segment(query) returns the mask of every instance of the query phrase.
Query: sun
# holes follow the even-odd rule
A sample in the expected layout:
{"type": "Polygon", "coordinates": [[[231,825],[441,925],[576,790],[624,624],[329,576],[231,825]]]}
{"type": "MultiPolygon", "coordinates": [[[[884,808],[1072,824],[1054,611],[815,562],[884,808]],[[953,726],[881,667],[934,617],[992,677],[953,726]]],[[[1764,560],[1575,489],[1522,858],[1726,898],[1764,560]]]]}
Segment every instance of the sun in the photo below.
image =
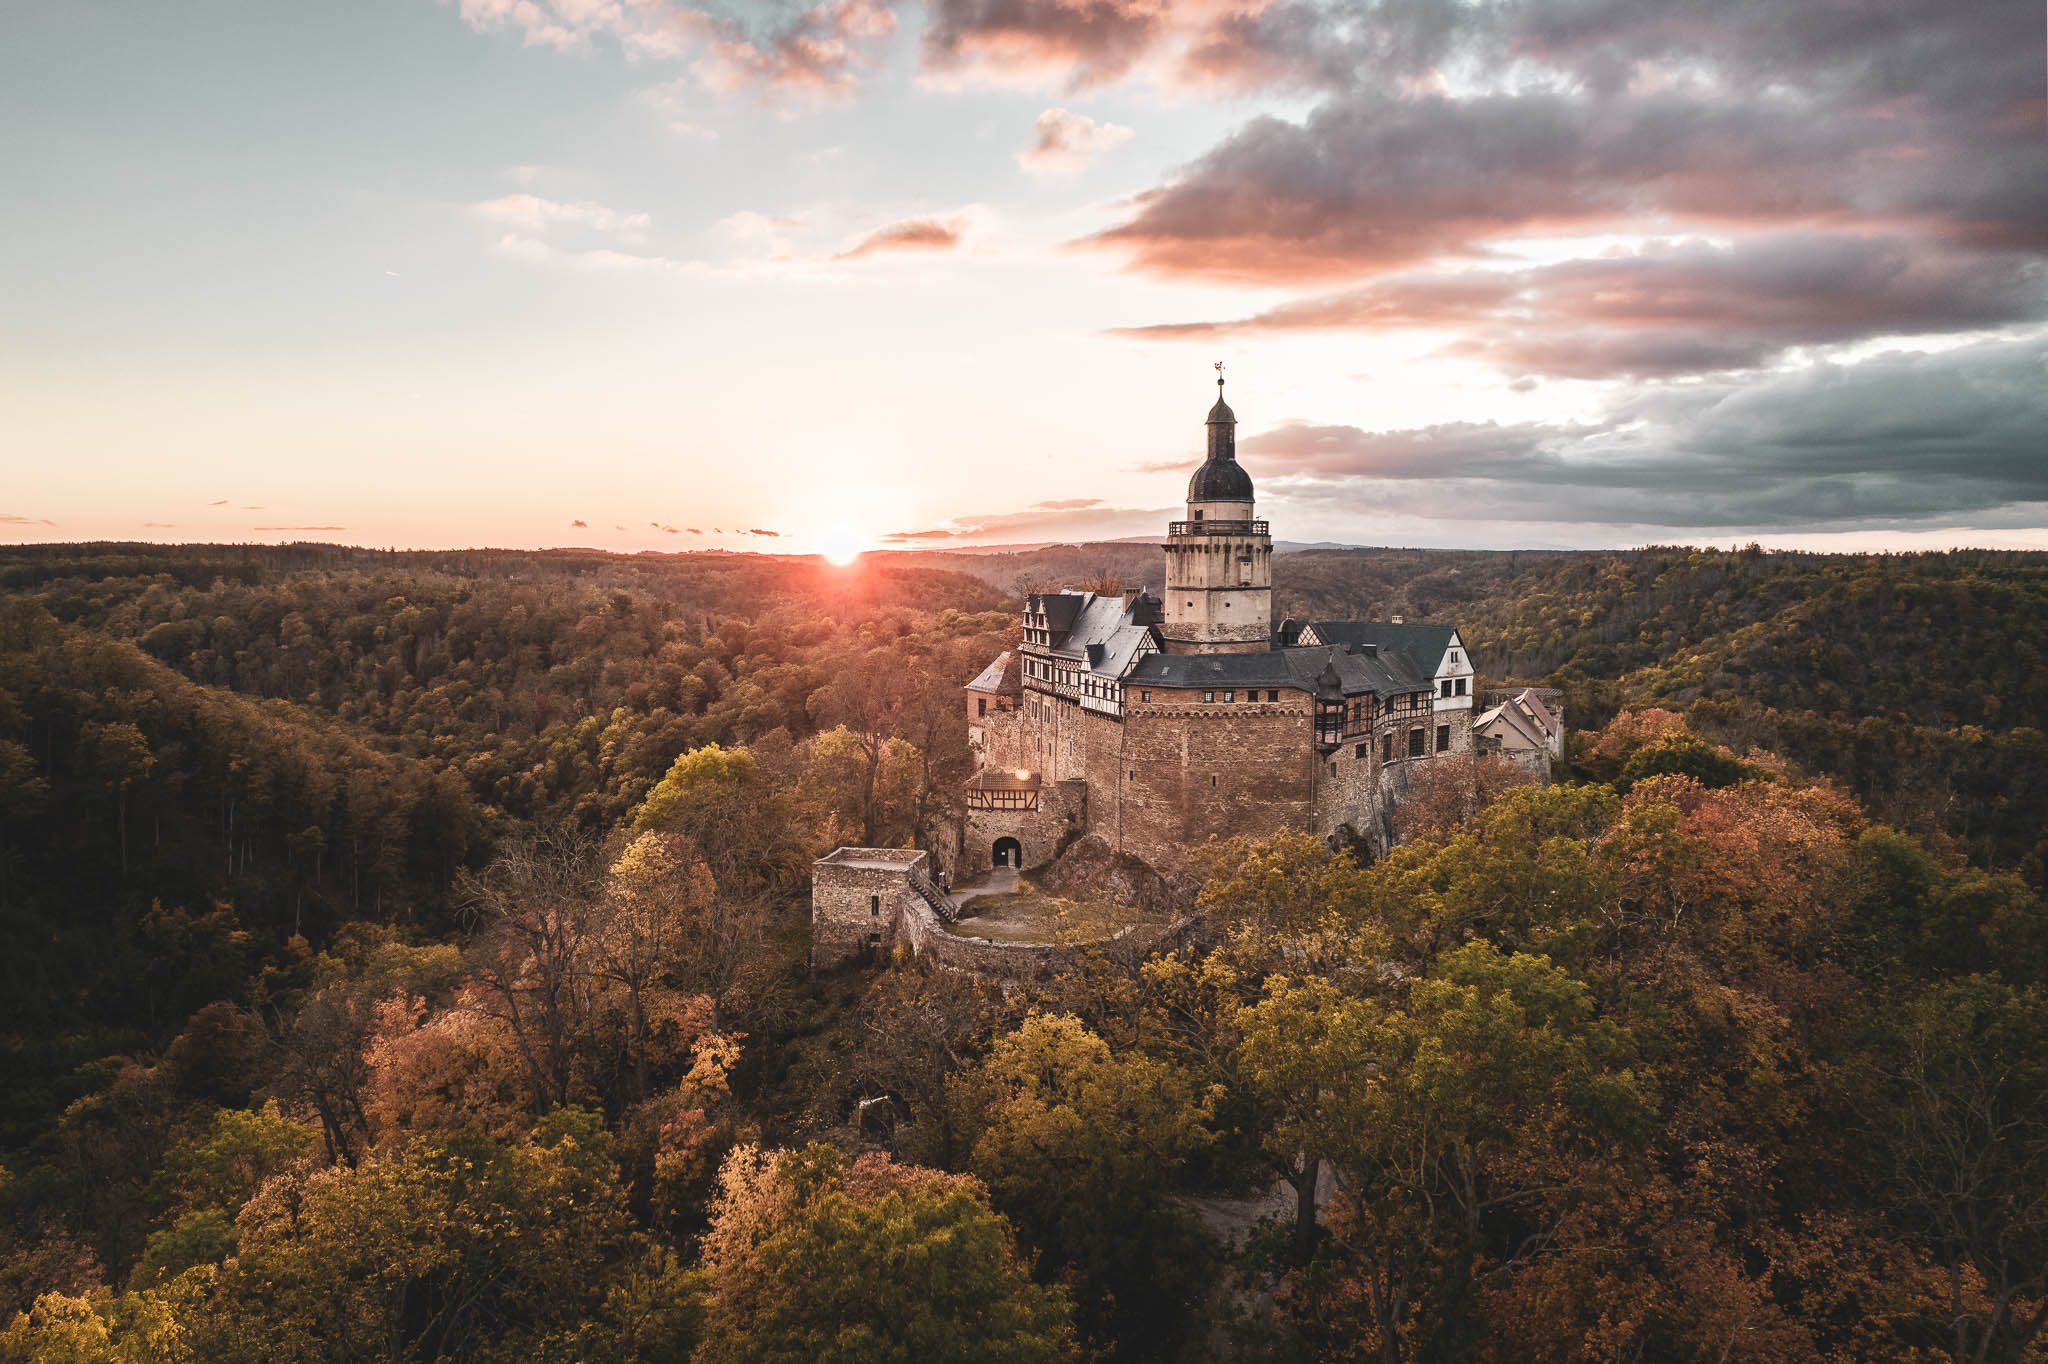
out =
{"type": "Polygon", "coordinates": [[[821,549],[824,558],[832,564],[844,566],[853,563],[863,551],[862,540],[848,528],[840,528],[826,533],[822,538],[821,549]]]}

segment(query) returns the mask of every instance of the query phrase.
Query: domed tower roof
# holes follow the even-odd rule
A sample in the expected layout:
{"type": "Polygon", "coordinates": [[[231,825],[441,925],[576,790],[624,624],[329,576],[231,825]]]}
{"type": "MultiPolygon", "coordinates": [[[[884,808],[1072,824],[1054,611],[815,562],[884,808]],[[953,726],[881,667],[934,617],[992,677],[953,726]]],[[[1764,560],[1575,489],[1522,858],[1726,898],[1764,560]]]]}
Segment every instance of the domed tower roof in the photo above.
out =
{"type": "Polygon", "coordinates": [[[1223,378],[1218,374],[1218,399],[1206,417],[1208,435],[1206,460],[1191,477],[1187,497],[1188,502],[1220,501],[1251,502],[1254,497],[1253,484],[1247,472],[1237,463],[1235,455],[1235,414],[1223,398],[1223,378]]]}

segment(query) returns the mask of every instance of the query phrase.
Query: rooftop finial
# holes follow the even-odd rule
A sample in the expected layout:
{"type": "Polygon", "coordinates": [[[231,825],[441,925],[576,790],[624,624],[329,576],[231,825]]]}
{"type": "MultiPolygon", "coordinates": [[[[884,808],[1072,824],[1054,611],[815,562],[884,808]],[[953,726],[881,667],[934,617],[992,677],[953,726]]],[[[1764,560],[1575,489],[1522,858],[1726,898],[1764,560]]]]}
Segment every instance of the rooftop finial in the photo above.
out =
{"type": "Polygon", "coordinates": [[[1218,375],[1217,382],[1219,389],[1219,397],[1224,384],[1224,378],[1223,374],[1224,366],[1224,362],[1218,361],[1214,363],[1214,367],[1218,375]]]}

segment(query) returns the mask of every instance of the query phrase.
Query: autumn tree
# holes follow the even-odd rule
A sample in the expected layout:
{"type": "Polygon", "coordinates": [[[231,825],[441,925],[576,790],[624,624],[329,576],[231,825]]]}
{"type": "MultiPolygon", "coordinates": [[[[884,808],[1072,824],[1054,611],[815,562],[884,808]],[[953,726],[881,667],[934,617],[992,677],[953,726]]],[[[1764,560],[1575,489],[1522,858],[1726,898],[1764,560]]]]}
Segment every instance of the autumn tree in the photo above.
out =
{"type": "Polygon", "coordinates": [[[1872,1060],[1875,1072],[1866,1127],[1886,1157],[1885,1177],[1892,1208],[1906,1227],[1929,1243],[1948,1276],[1949,1349],[1956,1363],[1993,1360],[2013,1364],[2028,1359],[2048,1324],[2048,994],[1982,977],[1967,977],[1938,985],[1904,1007],[1872,1060]]]}
{"type": "Polygon", "coordinates": [[[1478,1332],[1474,1298],[1484,1276],[1504,1276],[1551,1246],[1579,1188],[1600,1168],[1590,1157],[1613,1143],[1638,1139],[1654,1109],[1631,1065],[1633,1044],[1625,1032],[1597,1016],[1589,987],[1537,956],[1503,954],[1483,942],[1449,953],[1394,1001],[1350,1000],[1325,984],[1278,984],[1245,1024],[1246,1073],[1295,1115],[1278,1135],[1305,1149],[1321,1148],[1340,1169],[1358,1239],[1347,1258],[1360,1287],[1362,1344],[1384,1360],[1457,1358],[1478,1332]]]}
{"type": "Polygon", "coordinates": [[[123,880],[128,875],[127,826],[128,796],[131,788],[149,774],[157,761],[148,740],[133,722],[122,720],[109,722],[87,721],[78,737],[82,756],[113,795],[123,880]]]}
{"type": "Polygon", "coordinates": [[[886,737],[874,743],[843,724],[816,735],[810,742],[800,788],[804,799],[816,810],[824,844],[850,843],[860,846],[896,846],[911,837],[917,828],[920,785],[919,755],[914,746],[902,738],[886,737]]]}
{"type": "Polygon", "coordinates": [[[901,653],[891,648],[875,648],[842,658],[831,681],[812,695],[808,704],[814,720],[842,737],[829,746],[843,768],[863,846],[873,846],[885,824],[885,806],[891,801],[914,800],[914,751],[898,735],[909,690],[901,653]],[[889,774],[893,767],[900,790],[892,792],[889,774]]]}
{"type": "Polygon", "coordinates": [[[1205,1125],[1216,1098],[1164,1063],[1135,1053],[1119,1056],[1072,1016],[1032,1015],[1018,1030],[997,1039],[981,1063],[961,1074],[949,1089],[952,1119],[972,1171],[986,1182],[997,1207],[1014,1219],[1025,1242],[1042,1256],[1041,1270],[1066,1276],[1074,1286],[1082,1320],[1091,1336],[1132,1359],[1172,1350],[1199,1315],[1196,1299],[1209,1268],[1203,1240],[1187,1213],[1167,1200],[1178,1167],[1209,1139],[1205,1125]]]}
{"type": "Polygon", "coordinates": [[[741,898],[785,891],[800,881],[813,854],[788,794],[775,785],[746,747],[725,748],[712,743],[680,755],[633,815],[637,830],[681,833],[709,867],[721,894],[741,898]]]}
{"type": "Polygon", "coordinates": [[[626,1266],[644,1263],[647,1252],[632,1228],[602,1125],[589,1113],[564,1109],[543,1120],[530,1139],[506,1144],[474,1133],[430,1138],[372,1156],[353,1170],[339,1167],[271,1180],[237,1218],[239,1248],[191,1328],[206,1357],[223,1361],[308,1361],[350,1357],[396,1360],[508,1360],[541,1357],[603,1311],[608,1291],[626,1266]]]}
{"type": "Polygon", "coordinates": [[[971,1364],[1037,1364],[1076,1358],[1065,1294],[1033,1283],[1004,1223],[977,1181],[867,1155],[851,1162],[832,1146],[768,1153],[744,1145],[728,1156],[703,1253],[708,1312],[694,1364],[885,1364],[944,1359],[971,1364]]]}
{"type": "Polygon", "coordinates": [[[171,1147],[150,1183],[145,1197],[154,1226],[130,1279],[139,1289],[157,1285],[196,1265],[216,1263],[234,1252],[234,1224],[237,1213],[265,1180],[306,1156],[319,1139],[314,1128],[285,1120],[274,1101],[255,1111],[226,1109],[216,1112],[204,1132],[171,1147]]]}

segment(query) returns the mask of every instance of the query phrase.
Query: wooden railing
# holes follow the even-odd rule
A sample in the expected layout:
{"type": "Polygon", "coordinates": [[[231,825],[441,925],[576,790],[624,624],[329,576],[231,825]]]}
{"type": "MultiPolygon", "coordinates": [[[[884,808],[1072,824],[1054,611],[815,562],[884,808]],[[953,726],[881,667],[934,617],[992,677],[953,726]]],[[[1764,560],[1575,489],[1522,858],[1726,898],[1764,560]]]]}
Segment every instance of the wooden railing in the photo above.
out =
{"type": "Polygon", "coordinates": [[[911,889],[925,902],[942,921],[950,923],[957,921],[957,911],[950,900],[921,872],[912,872],[908,878],[911,889]]]}

